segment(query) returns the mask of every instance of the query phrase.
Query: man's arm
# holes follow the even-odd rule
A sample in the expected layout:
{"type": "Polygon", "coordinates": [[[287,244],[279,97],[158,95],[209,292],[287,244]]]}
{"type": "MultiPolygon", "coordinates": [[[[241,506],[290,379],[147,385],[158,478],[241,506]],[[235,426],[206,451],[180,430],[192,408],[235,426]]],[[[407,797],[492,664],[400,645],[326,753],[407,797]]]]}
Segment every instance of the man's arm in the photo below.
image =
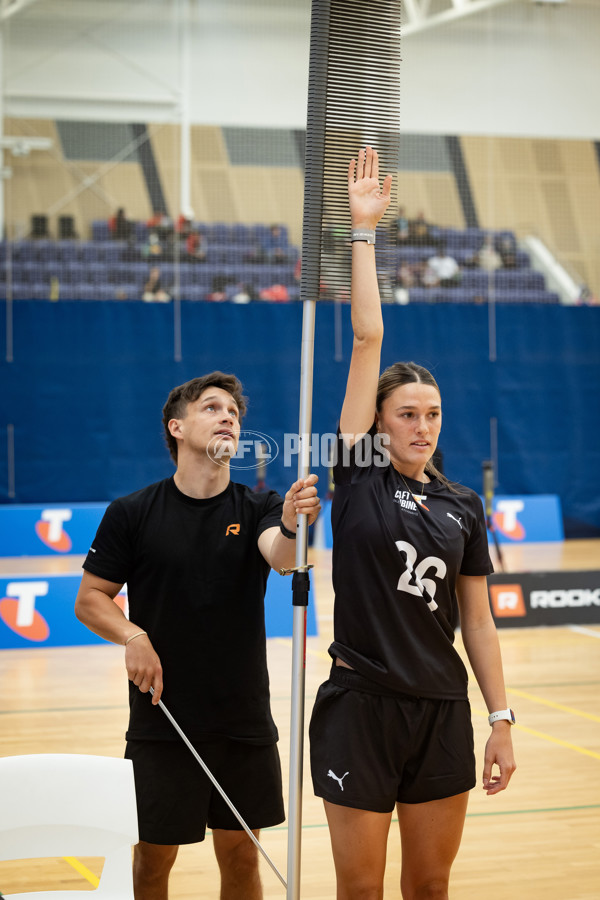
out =
{"type": "Polygon", "coordinates": [[[163,690],[162,668],[158,657],[148,636],[139,626],[127,619],[114,600],[123,585],[105,580],[85,570],[82,579],[75,603],[75,614],[80,621],[93,632],[108,641],[125,645],[125,661],[128,677],[144,694],[153,686],[154,692],[152,703],[156,706],[163,690]]]}
{"type": "Polygon", "coordinates": [[[283,528],[294,536],[290,538],[284,535],[279,527],[267,528],[260,536],[258,540],[258,546],[261,553],[270,566],[277,571],[283,568],[291,568],[295,565],[296,547],[295,543],[297,514],[307,515],[309,526],[315,521],[321,508],[316,486],[319,477],[312,473],[304,480],[300,479],[293,484],[285,495],[281,520],[283,528]]]}

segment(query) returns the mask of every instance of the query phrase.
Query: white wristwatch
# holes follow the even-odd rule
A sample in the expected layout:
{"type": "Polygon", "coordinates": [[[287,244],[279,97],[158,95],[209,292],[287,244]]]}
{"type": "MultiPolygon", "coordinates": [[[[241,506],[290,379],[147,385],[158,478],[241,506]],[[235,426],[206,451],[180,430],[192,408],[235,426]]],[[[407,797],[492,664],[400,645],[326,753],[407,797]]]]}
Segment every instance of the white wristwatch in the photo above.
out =
{"type": "Polygon", "coordinates": [[[502,720],[508,720],[512,726],[516,721],[514,711],[509,708],[491,713],[488,717],[488,721],[491,726],[494,722],[502,720]]]}

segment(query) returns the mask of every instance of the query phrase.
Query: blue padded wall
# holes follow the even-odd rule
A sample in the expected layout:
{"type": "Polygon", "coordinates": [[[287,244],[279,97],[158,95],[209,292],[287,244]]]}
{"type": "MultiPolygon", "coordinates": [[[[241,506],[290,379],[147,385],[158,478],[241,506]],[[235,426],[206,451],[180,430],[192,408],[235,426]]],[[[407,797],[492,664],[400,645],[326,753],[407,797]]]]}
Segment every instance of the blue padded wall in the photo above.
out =
{"type": "MultiPolygon", "coordinates": [[[[298,304],[245,304],[182,303],[182,362],[174,362],[173,304],[19,301],[13,304],[14,360],[0,362],[0,503],[106,501],[173,473],[163,441],[160,411],[171,386],[217,368],[237,373],[251,402],[244,426],[268,434],[283,446],[283,434],[298,430],[299,370],[302,307],[298,304]],[[14,425],[16,497],[8,498],[7,425],[14,425]]],[[[488,314],[485,305],[418,305],[385,306],[384,366],[398,359],[413,359],[433,370],[442,390],[444,414],[441,442],[447,475],[481,491],[481,461],[490,456],[490,417],[498,418],[499,494],[548,493],[560,495],[567,535],[600,534],[600,311],[585,307],[499,305],[497,309],[497,363],[488,360],[488,314]]],[[[334,432],[341,405],[351,346],[350,309],[342,307],[342,360],[335,361],[335,311],[331,304],[318,305],[315,350],[313,433],[334,432]]],[[[282,455],[267,468],[267,485],[283,492],[296,475],[296,460],[285,470],[282,455]]],[[[5,303],[1,303],[1,346],[5,348],[5,303]]],[[[238,479],[253,484],[256,476],[251,470],[238,479]]],[[[322,492],[326,489],[327,471],[320,469],[322,492]]]]}

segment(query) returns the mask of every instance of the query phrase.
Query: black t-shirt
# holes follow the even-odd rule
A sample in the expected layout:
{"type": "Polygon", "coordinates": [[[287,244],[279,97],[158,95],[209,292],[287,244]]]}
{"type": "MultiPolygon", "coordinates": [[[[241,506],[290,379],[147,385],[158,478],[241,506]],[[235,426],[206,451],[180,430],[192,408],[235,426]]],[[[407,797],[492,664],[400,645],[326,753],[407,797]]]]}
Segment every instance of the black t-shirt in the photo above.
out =
{"type": "MultiPolygon", "coordinates": [[[[130,619],[147,632],[163,666],[164,704],[190,740],[219,735],[255,743],[274,743],[278,734],[270,712],[264,613],[264,597],[270,569],[257,547],[257,538],[266,529],[280,524],[283,500],[274,492],[254,493],[249,487],[231,482],[223,493],[208,499],[193,499],[180,492],[171,477],[109,504],[83,566],[87,571],[112,582],[127,583],[130,619]]],[[[160,708],[151,706],[151,694],[143,694],[130,682],[130,718],[127,739],[179,740],[176,732],[160,708]]]]}
{"type": "Polygon", "coordinates": [[[338,441],[338,459],[334,468],[335,491],[332,505],[334,612],[334,642],[328,651],[386,690],[431,698],[464,699],[467,695],[467,671],[453,644],[456,603],[455,585],[458,575],[486,575],[493,571],[489,556],[483,506],[476,492],[459,485],[455,494],[436,478],[425,485],[423,504],[415,501],[412,492],[421,497],[422,483],[403,477],[381,454],[367,452],[375,434],[374,428],[350,450],[338,441]]]}

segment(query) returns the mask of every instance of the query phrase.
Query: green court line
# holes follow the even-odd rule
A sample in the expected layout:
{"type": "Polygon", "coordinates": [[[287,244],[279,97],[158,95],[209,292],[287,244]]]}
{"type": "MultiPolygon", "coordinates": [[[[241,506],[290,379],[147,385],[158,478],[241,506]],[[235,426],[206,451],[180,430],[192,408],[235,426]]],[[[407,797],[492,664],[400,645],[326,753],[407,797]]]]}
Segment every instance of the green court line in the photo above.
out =
{"type": "MultiPolygon", "coordinates": [[[[467,812],[466,818],[472,818],[517,815],[559,813],[600,809],[600,804],[592,804],[590,805],[581,805],[565,807],[556,807],[540,809],[496,810],[498,811],[471,813],[467,812]]],[[[301,829],[306,830],[327,828],[327,822],[307,825],[303,824],[301,829]]],[[[287,831],[287,826],[282,825],[263,829],[264,832],[287,831]]],[[[397,818],[393,818],[392,822],[397,824],[397,818]]]]}
{"type": "MultiPolygon", "coordinates": [[[[542,814],[600,809],[600,804],[593,804],[565,807],[557,807],[529,810],[501,810],[478,813],[467,813],[466,818],[471,818],[535,814],[542,814]]],[[[85,865],[75,858],[71,857],[63,857],[72,867],[95,887],[99,885],[99,880],[85,865]]],[[[327,822],[301,826],[303,831],[329,828],[327,822]]],[[[288,831],[288,826],[283,825],[262,829],[263,833],[268,832],[279,832],[288,831]]],[[[207,831],[207,837],[212,837],[212,832],[207,831]]],[[[397,823],[397,818],[392,818],[392,823],[397,823]]]]}

